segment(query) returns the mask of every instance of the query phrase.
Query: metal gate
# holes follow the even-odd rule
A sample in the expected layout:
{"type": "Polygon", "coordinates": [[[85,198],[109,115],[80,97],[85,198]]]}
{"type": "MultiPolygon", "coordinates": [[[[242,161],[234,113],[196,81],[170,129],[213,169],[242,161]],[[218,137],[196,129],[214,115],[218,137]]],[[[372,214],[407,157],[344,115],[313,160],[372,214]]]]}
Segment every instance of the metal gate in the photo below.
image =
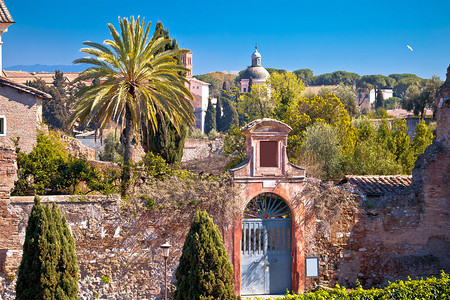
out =
{"type": "Polygon", "coordinates": [[[277,195],[268,193],[263,193],[252,199],[245,210],[243,224],[241,250],[241,295],[285,294],[287,290],[291,291],[291,222],[289,206],[277,195]]]}

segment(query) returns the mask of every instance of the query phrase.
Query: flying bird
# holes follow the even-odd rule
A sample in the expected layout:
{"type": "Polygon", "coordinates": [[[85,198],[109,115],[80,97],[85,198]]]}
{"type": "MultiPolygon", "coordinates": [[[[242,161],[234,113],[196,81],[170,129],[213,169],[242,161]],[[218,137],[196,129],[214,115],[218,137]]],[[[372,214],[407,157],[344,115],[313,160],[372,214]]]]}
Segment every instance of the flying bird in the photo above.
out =
{"type": "Polygon", "coordinates": [[[412,51],[414,51],[412,47],[409,45],[405,45],[412,51]]]}

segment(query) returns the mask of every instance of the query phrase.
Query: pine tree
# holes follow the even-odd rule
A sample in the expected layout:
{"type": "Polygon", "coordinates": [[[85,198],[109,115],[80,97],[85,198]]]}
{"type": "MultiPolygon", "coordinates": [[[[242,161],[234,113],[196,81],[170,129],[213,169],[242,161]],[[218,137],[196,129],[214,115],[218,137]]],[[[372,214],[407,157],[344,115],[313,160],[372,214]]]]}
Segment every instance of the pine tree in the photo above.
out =
{"type": "Polygon", "coordinates": [[[228,132],[228,131],[233,125],[237,127],[238,125],[239,127],[239,119],[236,108],[234,106],[231,102],[231,101],[225,98],[224,99],[222,106],[223,104],[223,114],[221,122],[222,122],[222,132],[228,132]]]}
{"type": "Polygon", "coordinates": [[[205,117],[205,133],[208,134],[212,129],[217,130],[216,123],[216,114],[215,109],[211,101],[211,99],[208,100],[208,105],[205,117]]]}
{"type": "Polygon", "coordinates": [[[206,211],[197,211],[195,215],[189,232],[185,241],[179,265],[176,271],[177,287],[174,297],[175,300],[217,299],[235,299],[234,290],[233,269],[227,253],[223,244],[222,237],[218,228],[209,216],[206,211]]]}
{"type": "Polygon", "coordinates": [[[377,93],[376,94],[375,109],[382,108],[384,108],[384,98],[381,90],[380,89],[376,89],[377,93]]]}
{"type": "Polygon", "coordinates": [[[16,286],[16,299],[20,300],[39,299],[77,299],[78,287],[78,268],[75,251],[75,244],[71,236],[64,218],[61,217],[61,212],[55,203],[52,209],[47,205],[41,205],[39,197],[35,197],[35,203],[32,209],[28,222],[23,250],[23,255],[19,270],[16,286]]]}
{"type": "Polygon", "coordinates": [[[64,73],[59,70],[55,70],[55,74],[53,77],[53,84],[58,91],[59,91],[61,95],[65,95],[66,92],[67,82],[64,76],[64,73]]]}
{"type": "Polygon", "coordinates": [[[222,102],[221,97],[219,97],[217,98],[216,109],[216,127],[218,132],[222,132],[223,131],[222,128],[222,102]]]}

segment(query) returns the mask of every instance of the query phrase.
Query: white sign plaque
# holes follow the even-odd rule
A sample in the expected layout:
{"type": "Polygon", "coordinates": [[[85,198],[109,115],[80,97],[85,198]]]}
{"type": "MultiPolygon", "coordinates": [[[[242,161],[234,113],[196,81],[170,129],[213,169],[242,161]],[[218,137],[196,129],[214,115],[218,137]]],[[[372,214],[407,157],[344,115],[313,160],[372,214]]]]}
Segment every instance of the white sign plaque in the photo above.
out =
{"type": "Polygon", "coordinates": [[[276,186],[276,180],[263,180],[263,188],[275,188],[276,186]]]}
{"type": "Polygon", "coordinates": [[[306,277],[318,277],[319,275],[319,262],[317,257],[309,257],[305,258],[306,273],[306,277]]]}

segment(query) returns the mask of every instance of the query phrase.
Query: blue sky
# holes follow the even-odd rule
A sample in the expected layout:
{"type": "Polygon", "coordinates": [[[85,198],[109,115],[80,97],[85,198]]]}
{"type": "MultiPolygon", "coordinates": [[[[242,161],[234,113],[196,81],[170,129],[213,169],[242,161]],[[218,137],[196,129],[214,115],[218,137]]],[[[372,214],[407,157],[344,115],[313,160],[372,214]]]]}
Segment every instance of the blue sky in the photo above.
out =
{"type": "Polygon", "coordinates": [[[428,79],[434,74],[444,78],[447,67],[450,63],[450,0],[370,1],[339,0],[259,1],[178,1],[130,0],[126,1],[108,0],[73,1],[53,0],[4,0],[16,23],[10,26],[8,32],[2,35],[3,45],[3,67],[15,65],[47,64],[70,64],[73,60],[82,56],[79,50],[85,40],[100,42],[110,37],[107,23],[118,24],[117,17],[140,16],[154,24],[159,20],[169,29],[172,37],[176,37],[180,46],[193,50],[194,74],[202,74],[214,71],[233,71],[245,69],[251,62],[250,57],[256,43],[261,54],[263,66],[291,70],[306,68],[313,70],[315,75],[340,70],[355,72],[361,75],[370,74],[413,73],[428,79]],[[407,44],[414,48],[413,52],[406,48],[407,44]]]}

